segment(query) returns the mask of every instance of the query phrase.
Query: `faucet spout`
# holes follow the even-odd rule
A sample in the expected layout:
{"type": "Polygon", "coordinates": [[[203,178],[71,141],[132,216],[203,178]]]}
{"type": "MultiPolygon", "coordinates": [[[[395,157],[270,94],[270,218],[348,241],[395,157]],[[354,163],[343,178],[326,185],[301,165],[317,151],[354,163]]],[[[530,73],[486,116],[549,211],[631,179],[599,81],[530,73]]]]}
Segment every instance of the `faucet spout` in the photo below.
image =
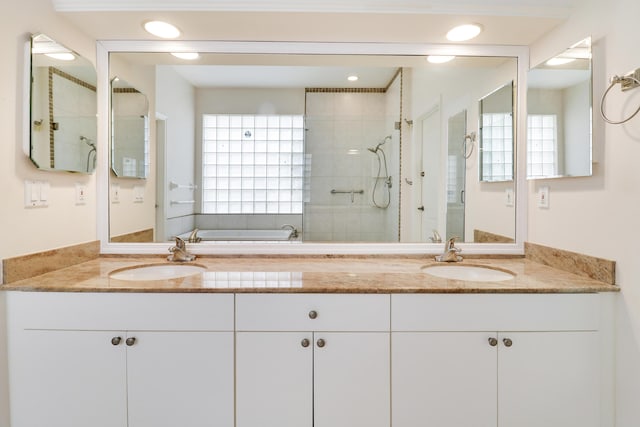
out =
{"type": "Polygon", "coordinates": [[[186,244],[184,240],[179,237],[175,237],[175,246],[171,247],[167,250],[172,253],[166,258],[170,261],[175,262],[189,262],[195,260],[196,255],[189,253],[186,248],[186,244]]]}
{"type": "Polygon", "coordinates": [[[442,254],[435,257],[435,260],[439,262],[459,262],[463,260],[462,256],[457,255],[462,249],[455,247],[455,241],[458,237],[452,237],[445,242],[444,251],[442,254]]]}

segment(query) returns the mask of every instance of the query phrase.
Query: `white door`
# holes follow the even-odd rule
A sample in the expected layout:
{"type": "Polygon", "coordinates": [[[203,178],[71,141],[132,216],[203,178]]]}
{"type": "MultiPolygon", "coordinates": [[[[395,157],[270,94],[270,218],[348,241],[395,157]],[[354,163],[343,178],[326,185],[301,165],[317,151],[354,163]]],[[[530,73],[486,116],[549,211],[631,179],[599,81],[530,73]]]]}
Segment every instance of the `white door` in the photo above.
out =
{"type": "Polygon", "coordinates": [[[233,395],[234,375],[233,332],[128,332],[127,339],[135,339],[135,342],[127,341],[127,368],[129,407],[129,427],[203,427],[207,426],[226,427],[234,427],[233,395]]]}
{"type": "Polygon", "coordinates": [[[237,332],[236,337],[236,427],[311,427],[313,423],[313,405],[312,384],[313,346],[311,333],[297,332],[237,332]]]}
{"type": "Polygon", "coordinates": [[[570,426],[589,427],[599,426],[599,401],[598,336],[596,332],[516,332],[499,334],[498,371],[499,369],[498,422],[499,427],[566,427],[570,426]]]}
{"type": "Polygon", "coordinates": [[[389,333],[321,333],[315,332],[314,340],[314,427],[390,427],[390,362],[389,333]]]}
{"type": "Polygon", "coordinates": [[[124,348],[124,334],[120,332],[22,330],[15,354],[20,354],[21,358],[12,362],[11,387],[12,411],[11,426],[16,427],[34,427],[38,426],[55,427],[127,427],[126,378],[126,352],[124,348]],[[119,342],[114,340],[112,345],[112,338],[122,338],[119,342]]]}
{"type": "Polygon", "coordinates": [[[474,332],[398,332],[392,334],[392,401],[393,427],[435,426],[440,427],[496,427],[497,368],[496,362],[497,348],[489,343],[490,338],[496,339],[496,333],[474,332]]]}

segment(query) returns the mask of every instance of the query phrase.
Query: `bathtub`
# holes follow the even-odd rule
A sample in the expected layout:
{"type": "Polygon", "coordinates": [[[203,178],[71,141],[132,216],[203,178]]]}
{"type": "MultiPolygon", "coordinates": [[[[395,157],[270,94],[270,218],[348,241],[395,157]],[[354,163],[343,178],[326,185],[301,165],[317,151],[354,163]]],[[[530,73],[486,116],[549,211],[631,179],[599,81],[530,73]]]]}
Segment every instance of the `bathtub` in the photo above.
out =
{"type": "MultiPolygon", "coordinates": [[[[283,241],[290,240],[295,230],[287,229],[246,230],[223,230],[217,229],[215,230],[199,230],[197,233],[197,237],[204,241],[283,241]]],[[[178,236],[187,241],[191,235],[191,231],[178,236]]]]}

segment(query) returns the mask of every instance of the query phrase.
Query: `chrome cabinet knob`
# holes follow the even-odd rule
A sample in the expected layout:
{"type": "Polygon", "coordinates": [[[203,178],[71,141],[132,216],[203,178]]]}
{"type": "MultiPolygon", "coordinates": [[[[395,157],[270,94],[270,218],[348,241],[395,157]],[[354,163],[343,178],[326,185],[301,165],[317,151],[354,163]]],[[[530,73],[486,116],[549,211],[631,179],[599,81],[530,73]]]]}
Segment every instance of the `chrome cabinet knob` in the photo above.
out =
{"type": "Polygon", "coordinates": [[[317,345],[319,348],[323,348],[326,344],[325,340],[321,339],[318,339],[317,341],[317,345]]]}
{"type": "Polygon", "coordinates": [[[122,339],[121,337],[113,337],[111,340],[111,344],[114,346],[116,346],[120,344],[122,339]]]}
{"type": "Polygon", "coordinates": [[[512,340],[508,338],[504,338],[503,341],[504,345],[507,347],[511,347],[513,344],[512,340]]]}
{"type": "Polygon", "coordinates": [[[314,310],[313,310],[309,312],[309,315],[308,313],[310,319],[316,319],[318,317],[318,313],[314,310]]]}
{"type": "Polygon", "coordinates": [[[301,343],[302,347],[307,348],[310,344],[310,343],[309,339],[305,338],[301,341],[301,343]]]}
{"type": "Polygon", "coordinates": [[[127,346],[133,346],[135,344],[136,340],[136,338],[134,337],[128,337],[125,342],[127,346]]]}
{"type": "Polygon", "coordinates": [[[497,346],[498,342],[498,340],[496,338],[492,337],[491,336],[488,340],[489,345],[493,347],[497,346]]]}

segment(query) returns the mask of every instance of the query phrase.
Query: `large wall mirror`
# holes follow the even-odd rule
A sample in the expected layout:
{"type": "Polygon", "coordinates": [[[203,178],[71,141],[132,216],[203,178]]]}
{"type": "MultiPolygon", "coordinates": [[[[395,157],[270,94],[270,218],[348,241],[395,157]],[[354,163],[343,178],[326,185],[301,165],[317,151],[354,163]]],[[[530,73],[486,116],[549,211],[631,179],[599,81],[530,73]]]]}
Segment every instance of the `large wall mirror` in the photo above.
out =
{"type": "Polygon", "coordinates": [[[587,38],[570,47],[561,53],[531,69],[528,74],[527,107],[528,113],[527,130],[527,178],[533,179],[588,176],[592,175],[592,104],[591,39],[587,38]]]}
{"type": "MultiPolygon", "coordinates": [[[[154,93],[149,93],[151,166],[147,184],[156,186],[156,199],[143,201],[155,206],[154,212],[127,229],[133,237],[146,232],[154,242],[169,242],[175,235],[205,244],[220,240],[247,241],[262,244],[277,243],[276,253],[287,244],[320,244],[439,243],[448,236],[458,236],[461,242],[476,243],[477,231],[507,236],[512,244],[516,239],[516,207],[506,206],[501,195],[479,184],[479,149],[466,146],[470,135],[479,133],[480,99],[508,81],[516,81],[523,68],[518,67],[520,51],[514,48],[512,55],[459,55],[448,63],[429,63],[426,54],[363,53],[359,54],[305,53],[201,53],[196,60],[187,61],[155,47],[145,54],[138,48],[130,52],[114,49],[108,52],[110,78],[120,74],[135,87],[134,74],[141,81],[155,81],[154,93]]],[[[124,224],[131,219],[131,211],[124,208],[126,188],[121,188],[118,206],[111,205],[108,219],[111,230],[118,230],[118,242],[127,242],[124,224]]],[[[421,251],[426,246],[411,246],[421,251]]]]}
{"type": "Polygon", "coordinates": [[[96,71],[92,63],[44,34],[36,34],[31,37],[31,45],[30,132],[29,158],[39,169],[87,173],[93,173],[96,166],[97,120],[96,71]]]}

